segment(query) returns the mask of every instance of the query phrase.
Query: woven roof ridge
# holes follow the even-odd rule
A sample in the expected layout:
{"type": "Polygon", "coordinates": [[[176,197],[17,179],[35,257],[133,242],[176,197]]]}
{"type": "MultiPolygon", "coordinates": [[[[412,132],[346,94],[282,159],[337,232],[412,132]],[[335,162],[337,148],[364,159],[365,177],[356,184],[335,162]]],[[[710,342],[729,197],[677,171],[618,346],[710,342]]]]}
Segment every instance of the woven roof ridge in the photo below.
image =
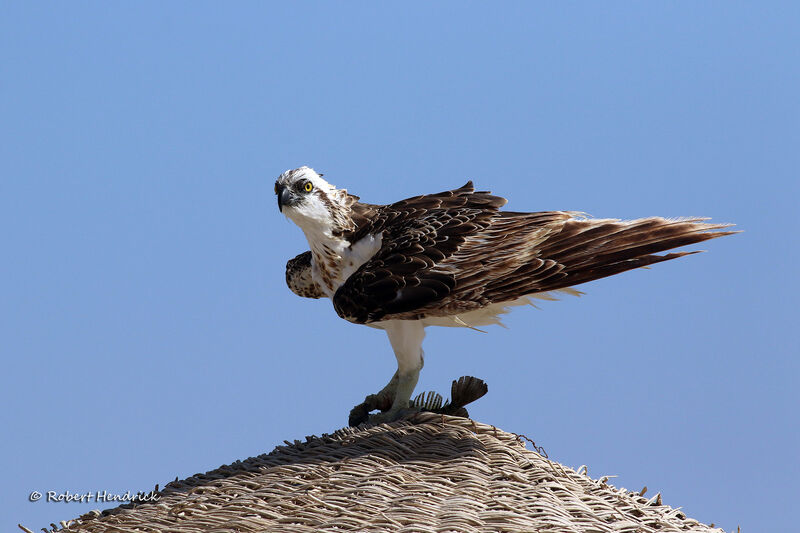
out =
{"type": "Polygon", "coordinates": [[[668,532],[673,531],[722,532],[688,517],[678,509],[663,505],[660,494],[651,497],[607,484],[608,476],[596,480],[589,477],[585,467],[574,470],[549,459],[541,448],[527,449],[524,437],[469,419],[422,413],[396,423],[343,428],[331,433],[288,442],[269,452],[169,483],[158,492],[158,501],[127,504],[100,512],[95,510],[74,520],[62,522],[60,531],[114,532],[173,531],[177,533],[206,531],[257,531],[294,532],[331,531],[456,531],[465,533],[499,531],[607,531],[668,532]]]}

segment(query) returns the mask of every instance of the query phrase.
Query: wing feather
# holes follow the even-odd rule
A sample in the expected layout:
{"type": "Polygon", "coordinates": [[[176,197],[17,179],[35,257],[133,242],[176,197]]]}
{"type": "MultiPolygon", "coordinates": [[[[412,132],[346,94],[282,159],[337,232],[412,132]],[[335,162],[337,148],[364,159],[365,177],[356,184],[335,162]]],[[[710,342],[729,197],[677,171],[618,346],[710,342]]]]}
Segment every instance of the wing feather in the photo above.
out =
{"type": "Polygon", "coordinates": [[[325,296],[322,290],[312,278],[312,269],[311,265],[312,257],[311,251],[305,251],[287,262],[286,271],[286,282],[288,287],[296,294],[302,297],[318,299],[325,296]]]}
{"type": "Polygon", "coordinates": [[[729,225],[708,223],[702,218],[681,219],[649,218],[627,221],[587,218],[578,212],[558,211],[527,213],[498,211],[507,201],[486,192],[476,192],[469,182],[460,188],[431,195],[418,196],[386,206],[353,203],[352,209],[360,221],[350,236],[351,243],[368,234],[382,233],[382,245],[379,251],[346,280],[334,295],[333,302],[338,315],[353,322],[366,323],[389,319],[414,319],[429,316],[448,316],[494,304],[514,301],[523,296],[561,289],[696,252],[657,253],[734,233],[724,230],[729,225]]]}

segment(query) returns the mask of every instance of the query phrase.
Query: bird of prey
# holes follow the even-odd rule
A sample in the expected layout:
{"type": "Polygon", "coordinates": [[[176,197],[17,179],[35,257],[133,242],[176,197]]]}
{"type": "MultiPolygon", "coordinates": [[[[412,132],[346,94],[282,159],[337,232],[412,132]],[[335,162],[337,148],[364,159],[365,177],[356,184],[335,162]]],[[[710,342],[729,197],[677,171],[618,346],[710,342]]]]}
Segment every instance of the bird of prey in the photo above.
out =
{"type": "Polygon", "coordinates": [[[304,166],[281,174],[274,185],[279,210],[301,228],[311,249],[287,262],[286,281],[293,293],[306,298],[331,298],[336,313],[345,320],[386,330],[399,367],[387,385],[375,396],[388,401],[389,409],[369,418],[374,422],[390,421],[405,413],[424,362],[422,346],[426,326],[480,327],[500,323],[500,316],[515,306],[531,303],[530,298],[552,299],[553,292],[579,293],[572,286],[698,252],[693,251],[661,252],[735,233],[723,230],[730,225],[707,223],[705,218],[644,218],[635,220],[595,219],[574,211],[515,212],[499,210],[508,201],[487,191],[475,191],[471,181],[457,189],[409,198],[385,206],[359,202],[359,198],[326,182],[315,170],[304,166]]]}

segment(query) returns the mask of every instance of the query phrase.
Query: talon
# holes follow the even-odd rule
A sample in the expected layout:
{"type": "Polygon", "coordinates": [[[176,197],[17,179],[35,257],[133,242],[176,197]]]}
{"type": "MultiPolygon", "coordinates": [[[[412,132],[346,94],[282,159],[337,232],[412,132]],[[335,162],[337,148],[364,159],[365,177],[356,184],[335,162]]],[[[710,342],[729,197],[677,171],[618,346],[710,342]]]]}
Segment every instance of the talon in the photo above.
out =
{"type": "Polygon", "coordinates": [[[368,421],[369,417],[369,412],[373,409],[369,409],[365,403],[357,405],[351,409],[348,420],[348,425],[352,427],[356,427],[362,423],[368,421]]]}
{"type": "Polygon", "coordinates": [[[388,412],[392,405],[394,397],[382,390],[379,394],[372,394],[365,397],[364,402],[353,407],[350,412],[348,420],[348,425],[354,427],[371,420],[370,412],[377,410],[384,412],[388,412]]]}

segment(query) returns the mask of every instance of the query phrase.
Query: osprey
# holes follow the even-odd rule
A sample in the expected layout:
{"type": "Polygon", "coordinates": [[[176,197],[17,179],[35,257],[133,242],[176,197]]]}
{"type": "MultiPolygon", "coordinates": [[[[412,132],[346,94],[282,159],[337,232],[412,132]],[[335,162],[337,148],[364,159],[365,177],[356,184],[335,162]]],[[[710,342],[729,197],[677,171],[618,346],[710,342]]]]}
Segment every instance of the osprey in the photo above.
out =
{"type": "Polygon", "coordinates": [[[367,397],[366,403],[390,407],[384,412],[369,418],[375,422],[394,420],[407,408],[424,362],[422,346],[426,326],[480,327],[500,323],[500,316],[515,306],[531,303],[530,298],[553,299],[553,292],[580,294],[572,286],[698,252],[660,252],[735,233],[721,230],[731,225],[706,223],[704,218],[646,218],[635,220],[593,219],[574,211],[517,212],[499,211],[507,200],[484,191],[475,191],[471,181],[458,189],[414,197],[387,205],[366,204],[345,190],[334,187],[312,169],[304,166],[281,174],[274,185],[279,210],[303,230],[310,249],[287,262],[286,281],[293,293],[306,298],[330,298],[338,315],[348,321],[386,330],[399,367],[390,381],[377,395],[367,397]]]}

